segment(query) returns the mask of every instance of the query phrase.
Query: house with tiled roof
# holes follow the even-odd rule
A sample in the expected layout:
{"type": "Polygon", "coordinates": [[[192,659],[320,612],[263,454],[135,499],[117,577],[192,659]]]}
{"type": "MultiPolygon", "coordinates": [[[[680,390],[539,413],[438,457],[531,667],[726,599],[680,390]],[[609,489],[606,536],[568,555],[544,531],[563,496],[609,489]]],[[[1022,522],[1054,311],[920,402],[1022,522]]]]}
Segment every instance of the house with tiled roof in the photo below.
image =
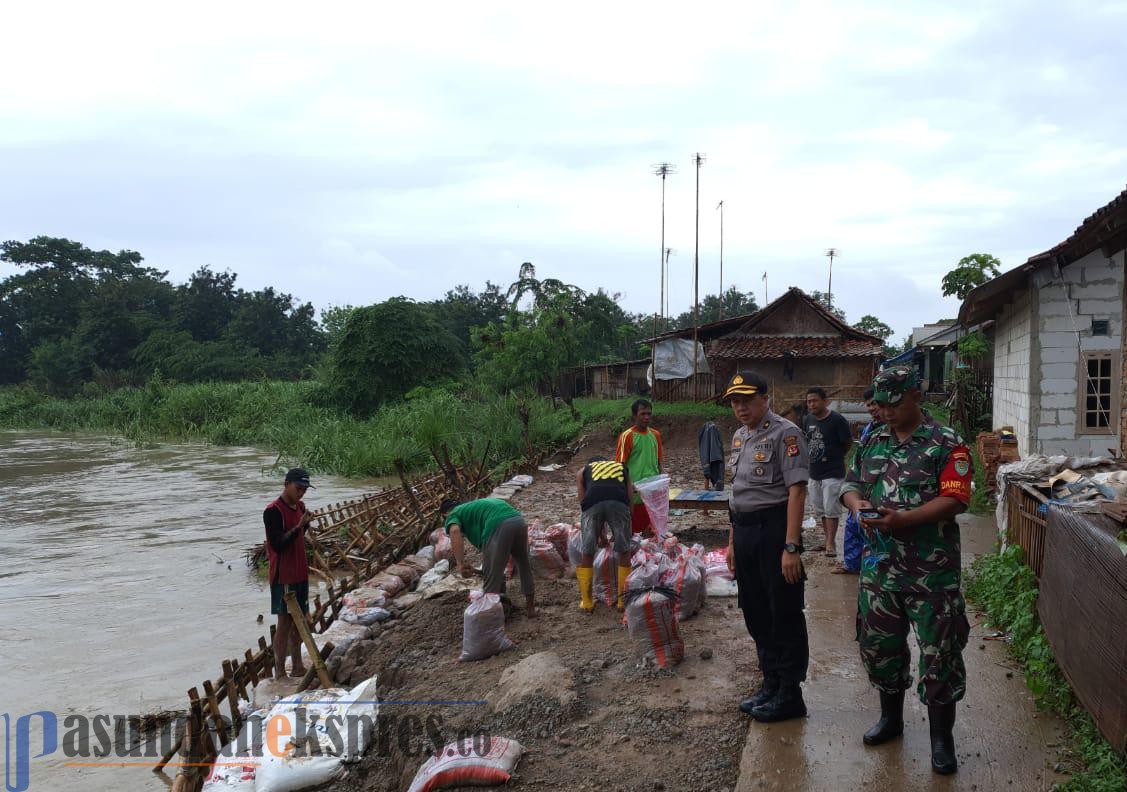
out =
{"type": "MultiPolygon", "coordinates": [[[[831,399],[856,401],[870,384],[882,356],[882,340],[850,326],[800,289],[793,287],[758,312],[704,325],[697,329],[696,335],[704,350],[717,394],[736,371],[753,370],[768,378],[776,408],[781,410],[793,403],[802,403],[807,388],[817,386],[825,388],[831,399]]],[[[657,340],[694,337],[693,327],[662,335],[657,340]]]]}
{"type": "Polygon", "coordinates": [[[1066,240],[967,293],[958,319],[964,326],[994,319],[993,428],[1013,427],[1020,453],[1103,455],[1111,451],[1127,452],[1127,413],[1122,396],[1124,389],[1124,293],[1127,262],[1127,194],[1127,189],[1083,221],[1066,240]]]}

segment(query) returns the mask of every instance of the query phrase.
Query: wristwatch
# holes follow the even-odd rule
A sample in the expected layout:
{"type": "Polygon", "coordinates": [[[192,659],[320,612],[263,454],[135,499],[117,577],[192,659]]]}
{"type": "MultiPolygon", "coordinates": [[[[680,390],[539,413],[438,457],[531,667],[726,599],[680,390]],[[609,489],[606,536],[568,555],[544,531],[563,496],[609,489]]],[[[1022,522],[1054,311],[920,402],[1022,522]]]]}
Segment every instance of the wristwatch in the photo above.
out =
{"type": "Polygon", "coordinates": [[[789,543],[784,544],[784,549],[787,553],[796,554],[802,553],[804,549],[801,544],[789,543]]]}

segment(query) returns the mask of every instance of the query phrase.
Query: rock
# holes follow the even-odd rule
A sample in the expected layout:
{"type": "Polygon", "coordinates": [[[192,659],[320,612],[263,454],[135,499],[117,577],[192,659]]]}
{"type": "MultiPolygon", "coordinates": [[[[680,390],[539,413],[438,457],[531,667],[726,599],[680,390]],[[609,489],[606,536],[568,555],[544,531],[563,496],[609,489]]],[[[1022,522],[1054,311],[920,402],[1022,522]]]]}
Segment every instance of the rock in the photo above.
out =
{"type": "Polygon", "coordinates": [[[577,701],[572,671],[563,664],[559,656],[553,652],[542,652],[531,655],[503,671],[497,684],[488,697],[495,712],[502,712],[528,696],[539,694],[547,698],[558,700],[563,708],[577,701]]]}
{"type": "Polygon", "coordinates": [[[710,648],[706,648],[701,650],[700,655],[701,660],[708,660],[712,659],[713,655],[713,650],[710,648]]]}

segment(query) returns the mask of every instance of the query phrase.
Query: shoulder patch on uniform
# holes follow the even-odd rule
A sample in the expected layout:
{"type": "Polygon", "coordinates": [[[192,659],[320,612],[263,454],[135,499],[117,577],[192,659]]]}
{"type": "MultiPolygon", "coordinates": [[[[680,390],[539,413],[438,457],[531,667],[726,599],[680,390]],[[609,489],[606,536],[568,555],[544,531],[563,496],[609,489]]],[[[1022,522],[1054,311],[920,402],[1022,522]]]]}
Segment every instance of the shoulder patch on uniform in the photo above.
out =
{"type": "Polygon", "coordinates": [[[969,460],[965,458],[958,458],[954,463],[954,469],[959,476],[965,476],[969,473],[970,465],[969,460]]]}
{"type": "Polygon", "coordinates": [[[736,436],[733,440],[733,448],[738,448],[742,446],[742,439],[736,436]]]}
{"type": "Polygon", "coordinates": [[[786,450],[786,456],[791,457],[798,456],[800,452],[797,435],[788,435],[784,437],[784,441],[787,447],[786,450]]]}

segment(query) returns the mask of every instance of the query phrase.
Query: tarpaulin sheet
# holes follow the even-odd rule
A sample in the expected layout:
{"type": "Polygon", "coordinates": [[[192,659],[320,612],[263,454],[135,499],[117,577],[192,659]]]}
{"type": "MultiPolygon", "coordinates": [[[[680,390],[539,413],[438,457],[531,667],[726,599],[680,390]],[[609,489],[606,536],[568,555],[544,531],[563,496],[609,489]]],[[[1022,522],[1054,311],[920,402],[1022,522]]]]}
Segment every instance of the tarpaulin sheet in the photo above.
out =
{"type": "MultiPolygon", "coordinates": [[[[657,344],[654,354],[654,367],[657,380],[686,379],[694,374],[694,342],[690,339],[675,338],[661,341],[657,344]]],[[[696,373],[706,374],[710,372],[703,345],[698,342],[696,346],[696,373]]]]}
{"type": "Polygon", "coordinates": [[[1049,510],[1043,569],[1038,600],[1038,614],[1057,661],[1083,706],[1090,712],[1099,730],[1118,753],[1127,754],[1127,645],[1123,632],[1127,619],[1127,560],[1115,539],[1122,525],[1103,514],[1079,512],[1064,506],[1052,506],[1049,510]]]}

